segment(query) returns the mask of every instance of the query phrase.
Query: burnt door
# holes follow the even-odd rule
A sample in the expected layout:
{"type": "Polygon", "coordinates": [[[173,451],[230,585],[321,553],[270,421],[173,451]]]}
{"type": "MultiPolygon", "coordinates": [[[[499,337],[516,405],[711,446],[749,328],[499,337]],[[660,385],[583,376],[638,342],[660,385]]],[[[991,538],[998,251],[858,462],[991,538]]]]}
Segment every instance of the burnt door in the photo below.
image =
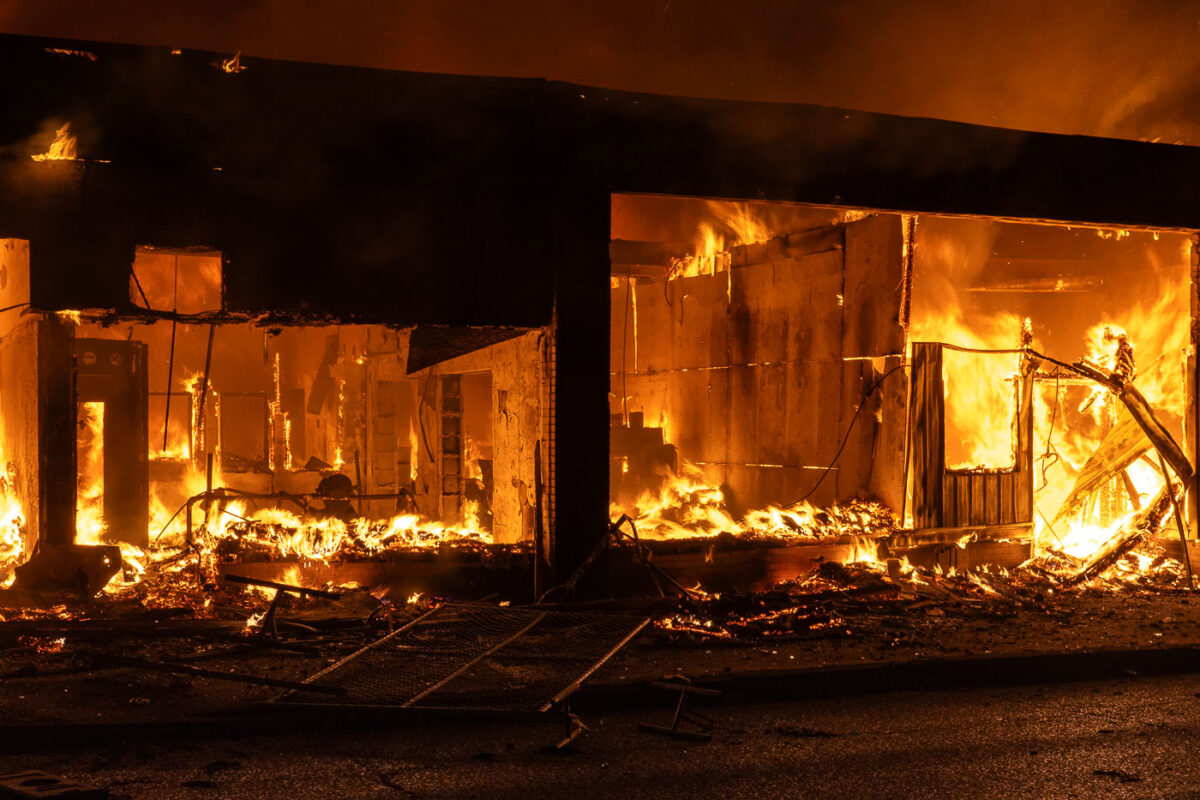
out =
{"type": "Polygon", "coordinates": [[[144,342],[84,338],[75,340],[77,371],[77,403],[103,403],[103,515],[107,528],[107,540],[127,542],[142,547],[148,546],[149,487],[147,346],[144,342]]]}

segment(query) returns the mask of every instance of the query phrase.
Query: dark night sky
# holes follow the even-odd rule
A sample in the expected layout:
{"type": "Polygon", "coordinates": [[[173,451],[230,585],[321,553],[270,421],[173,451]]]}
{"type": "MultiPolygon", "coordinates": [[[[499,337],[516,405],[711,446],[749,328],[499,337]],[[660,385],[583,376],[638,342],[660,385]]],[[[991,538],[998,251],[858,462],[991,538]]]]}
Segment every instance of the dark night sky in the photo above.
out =
{"type": "Polygon", "coordinates": [[[493,0],[155,0],[0,0],[0,31],[226,51],[242,50],[246,55],[423,71],[543,77],[632,90],[711,97],[814,103],[1030,129],[1200,143],[1200,0],[1005,0],[998,2],[911,0],[691,0],[493,0]]]}

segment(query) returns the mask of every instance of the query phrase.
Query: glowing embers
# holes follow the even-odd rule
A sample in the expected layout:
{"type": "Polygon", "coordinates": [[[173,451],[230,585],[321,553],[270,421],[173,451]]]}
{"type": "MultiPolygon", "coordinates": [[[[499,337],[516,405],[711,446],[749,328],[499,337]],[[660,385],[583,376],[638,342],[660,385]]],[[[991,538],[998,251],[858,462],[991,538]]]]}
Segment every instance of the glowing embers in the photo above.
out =
{"type": "Polygon", "coordinates": [[[32,156],[33,160],[38,161],[73,160],[77,158],[77,137],[70,133],[70,123],[64,123],[56,132],[54,139],[45,153],[32,156]]]}
{"type": "Polygon", "coordinates": [[[221,254],[214,252],[176,252],[158,251],[148,248],[139,248],[136,252],[129,283],[129,297],[134,306],[157,311],[164,311],[190,315],[222,310],[223,295],[221,254]]]}

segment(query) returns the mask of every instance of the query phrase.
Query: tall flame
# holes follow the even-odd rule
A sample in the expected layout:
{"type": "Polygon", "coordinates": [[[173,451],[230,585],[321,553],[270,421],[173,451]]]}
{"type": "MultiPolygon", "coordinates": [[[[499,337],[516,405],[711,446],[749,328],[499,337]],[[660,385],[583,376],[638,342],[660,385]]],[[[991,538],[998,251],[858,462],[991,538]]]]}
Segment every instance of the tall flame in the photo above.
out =
{"type": "Polygon", "coordinates": [[[16,494],[16,477],[14,465],[5,458],[2,444],[0,444],[0,588],[8,586],[14,578],[13,569],[24,560],[25,540],[25,518],[21,503],[16,494]]]}
{"type": "Polygon", "coordinates": [[[105,407],[103,402],[81,402],[78,407],[76,514],[76,542],[82,544],[102,544],[106,526],[103,515],[104,485],[104,453],[103,438],[105,407]]]}

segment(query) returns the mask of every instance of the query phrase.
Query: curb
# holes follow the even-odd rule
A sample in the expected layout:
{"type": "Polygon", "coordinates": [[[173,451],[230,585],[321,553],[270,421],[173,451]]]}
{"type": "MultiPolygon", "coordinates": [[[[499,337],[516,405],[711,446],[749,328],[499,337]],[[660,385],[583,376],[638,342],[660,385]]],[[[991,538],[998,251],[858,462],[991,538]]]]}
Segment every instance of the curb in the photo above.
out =
{"type": "MultiPolygon", "coordinates": [[[[1009,656],[968,657],[827,667],[710,674],[690,677],[694,686],[721,691],[730,699],[756,702],[857,695],[913,690],[956,690],[1195,673],[1200,673],[1200,645],[1151,649],[1101,650],[1009,656]]],[[[586,686],[575,696],[574,705],[581,709],[664,704],[665,693],[642,682],[625,685],[610,684],[586,686]]]]}

